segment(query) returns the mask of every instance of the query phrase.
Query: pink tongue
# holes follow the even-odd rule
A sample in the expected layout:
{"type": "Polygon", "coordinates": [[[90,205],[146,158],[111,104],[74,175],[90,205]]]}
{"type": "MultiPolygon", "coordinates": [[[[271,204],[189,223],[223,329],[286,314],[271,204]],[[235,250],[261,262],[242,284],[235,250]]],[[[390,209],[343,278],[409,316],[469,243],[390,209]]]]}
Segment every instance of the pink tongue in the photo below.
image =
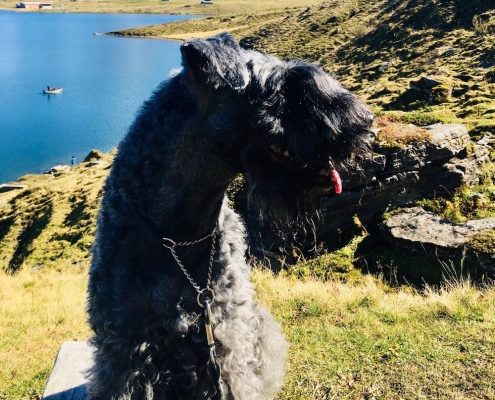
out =
{"type": "Polygon", "coordinates": [[[334,183],[335,188],[335,192],[336,194],[340,194],[342,191],[342,182],[340,177],[337,171],[336,170],[332,170],[331,174],[333,183],[334,183]]]}

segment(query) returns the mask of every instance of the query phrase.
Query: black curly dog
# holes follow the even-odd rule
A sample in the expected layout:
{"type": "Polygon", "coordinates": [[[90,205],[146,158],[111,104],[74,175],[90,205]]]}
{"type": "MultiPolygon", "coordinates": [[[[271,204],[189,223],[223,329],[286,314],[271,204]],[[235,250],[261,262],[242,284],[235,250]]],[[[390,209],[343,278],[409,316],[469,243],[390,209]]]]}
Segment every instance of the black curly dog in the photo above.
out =
{"type": "Polygon", "coordinates": [[[270,314],[256,302],[250,280],[250,269],[245,259],[246,249],[244,227],[237,215],[225,206],[224,195],[230,182],[240,173],[245,173],[253,200],[259,204],[269,218],[279,223],[294,221],[317,210],[320,196],[330,190],[341,191],[340,173],[354,155],[367,155],[373,135],[369,130],[373,118],[365,105],[317,67],[302,61],[282,61],[259,52],[243,50],[230,34],[223,34],[206,40],[194,39],[181,45],[183,69],[171,75],[143,106],[125,138],[120,143],[110,176],[106,180],[94,247],[88,294],[89,323],[94,331],[95,363],[90,372],[89,395],[90,399],[243,400],[272,400],[282,384],[286,357],[287,344],[270,314]]]}

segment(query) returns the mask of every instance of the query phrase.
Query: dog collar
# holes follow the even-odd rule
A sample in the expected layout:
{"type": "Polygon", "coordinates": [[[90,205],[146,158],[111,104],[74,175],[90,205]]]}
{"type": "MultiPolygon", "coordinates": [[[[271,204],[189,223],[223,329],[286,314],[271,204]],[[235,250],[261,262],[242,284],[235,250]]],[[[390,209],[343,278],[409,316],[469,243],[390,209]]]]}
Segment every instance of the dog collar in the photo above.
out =
{"type": "Polygon", "coordinates": [[[205,317],[205,326],[211,362],[216,363],[215,343],[211,323],[211,309],[210,304],[213,303],[215,296],[214,290],[210,286],[214,259],[216,236],[216,225],[211,233],[199,239],[192,241],[181,242],[177,243],[171,239],[163,237],[163,246],[171,251],[172,255],[181,269],[185,276],[189,281],[197,293],[197,302],[200,307],[204,309],[205,317]],[[179,258],[176,252],[176,247],[193,245],[202,242],[210,237],[212,238],[212,244],[210,254],[209,266],[206,287],[202,289],[191,276],[184,265],[179,258]]]}
{"type": "Polygon", "coordinates": [[[216,376],[216,383],[217,389],[216,398],[220,398],[222,393],[221,384],[221,379],[220,364],[218,361],[215,349],[215,344],[211,320],[211,305],[216,297],[214,291],[210,286],[213,266],[216,238],[216,225],[211,233],[197,240],[182,242],[176,242],[169,238],[163,237],[163,246],[169,250],[184,274],[198,294],[197,297],[197,302],[200,307],[204,309],[204,318],[207,342],[209,350],[210,365],[213,369],[214,376],[216,376]],[[210,254],[209,266],[206,287],[202,289],[191,276],[179,258],[176,252],[176,248],[180,246],[187,246],[197,244],[211,237],[212,239],[210,254]]]}

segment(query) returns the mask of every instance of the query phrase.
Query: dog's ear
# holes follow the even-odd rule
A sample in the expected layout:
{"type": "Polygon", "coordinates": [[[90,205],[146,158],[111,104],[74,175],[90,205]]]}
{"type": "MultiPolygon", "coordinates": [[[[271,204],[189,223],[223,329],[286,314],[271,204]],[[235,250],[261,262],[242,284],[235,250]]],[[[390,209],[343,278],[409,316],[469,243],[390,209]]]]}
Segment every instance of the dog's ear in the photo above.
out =
{"type": "Polygon", "coordinates": [[[195,39],[187,41],[181,45],[182,61],[184,68],[185,77],[188,83],[193,84],[208,85],[212,84],[216,87],[229,86],[235,89],[244,89],[248,83],[249,75],[245,60],[243,56],[243,51],[234,37],[227,33],[223,33],[214,37],[205,40],[201,39],[195,39]]]}

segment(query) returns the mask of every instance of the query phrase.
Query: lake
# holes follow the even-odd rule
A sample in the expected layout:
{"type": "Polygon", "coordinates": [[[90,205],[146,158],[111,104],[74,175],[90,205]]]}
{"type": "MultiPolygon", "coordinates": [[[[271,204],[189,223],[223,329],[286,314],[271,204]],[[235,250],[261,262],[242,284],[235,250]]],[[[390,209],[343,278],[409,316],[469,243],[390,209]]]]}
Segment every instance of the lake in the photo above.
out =
{"type": "Polygon", "coordinates": [[[179,42],[150,39],[114,37],[93,35],[94,32],[105,32],[140,26],[157,24],[193,17],[159,15],[40,13],[0,11],[0,183],[13,181],[28,173],[40,173],[57,164],[69,164],[72,155],[80,162],[94,148],[106,153],[116,146],[133,120],[142,102],[148,98],[159,83],[167,77],[170,70],[180,67],[179,42]],[[55,95],[47,95],[42,92],[49,85],[63,88],[63,93],[55,95]]]}

